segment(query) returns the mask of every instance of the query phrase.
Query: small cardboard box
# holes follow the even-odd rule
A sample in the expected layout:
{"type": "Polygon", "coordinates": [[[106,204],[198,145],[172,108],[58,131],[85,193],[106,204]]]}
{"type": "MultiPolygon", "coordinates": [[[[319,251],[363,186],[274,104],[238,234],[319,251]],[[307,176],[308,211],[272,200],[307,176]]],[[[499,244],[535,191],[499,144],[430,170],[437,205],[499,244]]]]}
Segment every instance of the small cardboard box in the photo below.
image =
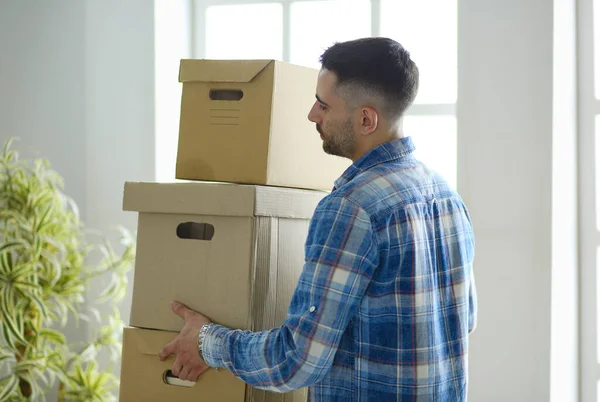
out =
{"type": "Polygon", "coordinates": [[[225,369],[214,370],[210,369],[205,372],[194,382],[178,380],[171,372],[175,357],[171,356],[163,361],[159,361],[158,354],[162,347],[171,341],[177,334],[172,332],[125,327],[123,333],[123,342],[119,396],[119,402],[194,402],[203,401],[236,402],[307,402],[307,388],[287,393],[278,393],[268,392],[251,387],[225,369]]]}
{"type": "Polygon", "coordinates": [[[181,179],[215,181],[314,189],[330,190],[334,182],[350,164],[349,160],[326,154],[323,150],[320,135],[307,116],[315,100],[315,92],[318,70],[272,60],[181,60],[179,80],[183,83],[178,150],[176,168],[176,178],[181,179]]]}
{"type": "Polygon", "coordinates": [[[310,219],[319,201],[325,196],[325,192],[262,186],[196,182],[176,183],[125,183],[123,207],[125,211],[139,211],[136,254],[130,326],[179,332],[184,321],[170,310],[170,300],[177,300],[206,315],[215,322],[235,329],[264,330],[279,326],[286,317],[289,304],[304,264],[304,247],[310,219]]]}
{"type": "Polygon", "coordinates": [[[123,342],[119,396],[121,402],[184,401],[208,401],[241,402],[245,400],[246,384],[227,370],[209,370],[202,374],[196,382],[185,382],[173,377],[170,372],[175,358],[172,356],[161,362],[158,357],[158,352],[178,334],[173,332],[140,329],[136,328],[125,327],[123,331],[123,342]]]}

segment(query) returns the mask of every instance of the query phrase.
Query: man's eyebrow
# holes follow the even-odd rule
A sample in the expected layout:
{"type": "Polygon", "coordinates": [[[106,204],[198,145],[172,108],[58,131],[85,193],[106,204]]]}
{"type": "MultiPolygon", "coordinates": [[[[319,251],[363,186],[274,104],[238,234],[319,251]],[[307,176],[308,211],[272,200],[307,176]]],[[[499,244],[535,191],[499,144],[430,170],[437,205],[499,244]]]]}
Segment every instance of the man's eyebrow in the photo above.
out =
{"type": "Polygon", "coordinates": [[[318,102],[328,107],[331,107],[328,104],[321,100],[319,96],[317,95],[315,95],[316,98],[318,102]]]}

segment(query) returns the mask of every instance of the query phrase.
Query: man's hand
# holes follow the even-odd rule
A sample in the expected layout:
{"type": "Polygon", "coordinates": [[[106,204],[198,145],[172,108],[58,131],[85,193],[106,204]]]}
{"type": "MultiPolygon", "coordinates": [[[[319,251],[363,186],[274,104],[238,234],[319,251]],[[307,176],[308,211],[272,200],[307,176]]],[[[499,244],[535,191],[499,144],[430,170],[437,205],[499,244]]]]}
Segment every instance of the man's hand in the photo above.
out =
{"type": "Polygon", "coordinates": [[[205,324],[211,322],[208,318],[188,308],[183,304],[176,301],[171,302],[171,309],[184,320],[184,325],[178,336],[171,342],[162,348],[158,356],[160,360],[164,360],[173,353],[177,357],[172,368],[173,374],[183,380],[194,381],[205,371],[209,368],[200,356],[198,349],[198,338],[201,327],[205,324]]]}

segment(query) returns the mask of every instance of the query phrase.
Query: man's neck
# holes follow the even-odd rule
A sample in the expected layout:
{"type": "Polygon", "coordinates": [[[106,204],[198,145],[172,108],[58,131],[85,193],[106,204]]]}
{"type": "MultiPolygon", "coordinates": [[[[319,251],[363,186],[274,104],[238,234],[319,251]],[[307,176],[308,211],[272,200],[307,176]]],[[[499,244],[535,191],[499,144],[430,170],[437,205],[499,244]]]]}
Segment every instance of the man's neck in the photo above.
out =
{"type": "Polygon", "coordinates": [[[361,157],[368,152],[377,147],[388,142],[399,139],[404,137],[403,132],[400,130],[386,135],[374,136],[370,138],[370,141],[366,141],[361,145],[357,144],[356,151],[351,159],[354,164],[357,160],[361,157]]]}

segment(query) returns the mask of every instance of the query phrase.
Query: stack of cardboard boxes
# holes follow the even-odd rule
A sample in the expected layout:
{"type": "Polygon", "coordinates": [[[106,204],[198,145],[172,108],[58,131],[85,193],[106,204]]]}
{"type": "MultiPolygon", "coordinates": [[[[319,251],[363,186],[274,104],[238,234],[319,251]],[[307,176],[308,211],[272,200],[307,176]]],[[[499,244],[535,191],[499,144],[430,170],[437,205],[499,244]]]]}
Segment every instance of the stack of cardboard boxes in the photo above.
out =
{"type": "Polygon", "coordinates": [[[317,70],[271,60],[263,61],[181,60],[180,80],[183,84],[176,177],[186,181],[175,183],[125,183],[123,209],[138,212],[137,252],[135,267],[130,325],[124,329],[120,397],[120,401],[306,401],[306,389],[284,394],[270,393],[250,387],[226,370],[209,370],[195,382],[179,381],[169,372],[175,358],[159,361],[158,352],[177,335],[184,321],[170,310],[170,300],[177,300],[206,315],[215,322],[231,328],[258,331],[280,326],[285,319],[289,303],[304,263],[304,247],[309,221],[317,204],[348,165],[349,161],[324,154],[318,132],[306,117],[314,101],[317,70]]]}

